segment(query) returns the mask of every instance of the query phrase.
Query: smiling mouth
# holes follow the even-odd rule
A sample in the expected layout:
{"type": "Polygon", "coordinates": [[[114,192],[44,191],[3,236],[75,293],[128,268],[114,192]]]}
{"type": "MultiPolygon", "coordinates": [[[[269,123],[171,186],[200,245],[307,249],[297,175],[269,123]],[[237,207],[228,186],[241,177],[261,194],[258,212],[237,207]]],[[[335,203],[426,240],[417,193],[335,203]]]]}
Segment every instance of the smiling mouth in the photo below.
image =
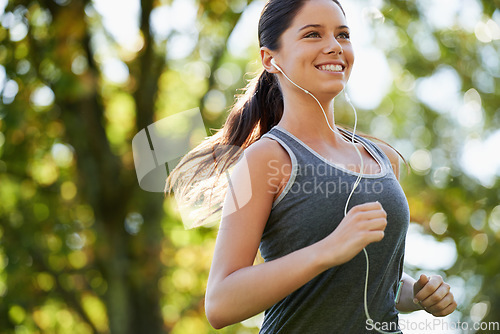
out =
{"type": "Polygon", "coordinates": [[[344,68],[342,65],[336,64],[338,65],[329,64],[327,65],[325,65],[317,66],[317,68],[324,71],[333,72],[343,72],[344,68]]]}

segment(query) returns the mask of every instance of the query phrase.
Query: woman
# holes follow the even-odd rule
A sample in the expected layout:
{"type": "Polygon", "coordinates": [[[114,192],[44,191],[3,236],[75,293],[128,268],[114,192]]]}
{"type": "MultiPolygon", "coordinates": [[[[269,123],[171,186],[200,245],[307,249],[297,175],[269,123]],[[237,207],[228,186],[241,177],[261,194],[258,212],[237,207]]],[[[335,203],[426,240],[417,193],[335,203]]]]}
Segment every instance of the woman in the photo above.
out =
{"type": "MultiPolygon", "coordinates": [[[[449,287],[439,276],[421,276],[417,282],[402,271],[405,237],[409,221],[408,205],[396,177],[399,172],[399,158],[397,152],[387,145],[377,145],[334,125],[333,99],[344,89],[352,69],[354,57],[345,16],[341,5],[335,0],[270,0],[263,10],[259,24],[259,36],[263,72],[234,107],[223,129],[194,152],[227,144],[244,148],[244,156],[234,168],[224,207],[206,294],[206,314],[213,327],[221,328],[266,311],[261,333],[335,333],[394,332],[398,330],[398,310],[406,312],[423,309],[436,316],[446,316],[457,307],[449,287]],[[245,204],[234,209],[233,198],[250,198],[245,204]],[[253,265],[259,247],[265,263],[253,265]],[[366,248],[367,257],[360,253],[366,248]]],[[[201,155],[194,153],[185,161],[201,155]]]]}

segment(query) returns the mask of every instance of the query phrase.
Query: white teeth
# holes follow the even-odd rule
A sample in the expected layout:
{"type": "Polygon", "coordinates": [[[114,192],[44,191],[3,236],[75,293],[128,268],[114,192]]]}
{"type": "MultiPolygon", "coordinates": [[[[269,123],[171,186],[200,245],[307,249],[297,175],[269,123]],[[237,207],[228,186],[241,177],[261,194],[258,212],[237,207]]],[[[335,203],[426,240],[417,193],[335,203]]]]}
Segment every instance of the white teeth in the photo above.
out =
{"type": "Polygon", "coordinates": [[[327,65],[323,65],[319,66],[319,69],[327,71],[336,72],[341,72],[343,70],[342,65],[337,65],[329,64],[327,65]]]}

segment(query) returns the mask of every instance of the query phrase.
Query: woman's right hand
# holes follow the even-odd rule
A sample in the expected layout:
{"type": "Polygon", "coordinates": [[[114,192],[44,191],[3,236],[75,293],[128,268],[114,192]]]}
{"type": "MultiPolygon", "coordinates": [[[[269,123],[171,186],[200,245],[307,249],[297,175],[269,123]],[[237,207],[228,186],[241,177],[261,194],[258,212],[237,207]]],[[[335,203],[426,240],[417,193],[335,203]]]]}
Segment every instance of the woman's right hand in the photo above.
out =
{"type": "Polygon", "coordinates": [[[317,244],[321,247],[321,253],[322,261],[327,269],[328,268],[348,262],[370,243],[380,241],[384,238],[384,233],[387,223],[387,215],[380,202],[369,202],[352,207],[347,214],[332,233],[317,244]]]}

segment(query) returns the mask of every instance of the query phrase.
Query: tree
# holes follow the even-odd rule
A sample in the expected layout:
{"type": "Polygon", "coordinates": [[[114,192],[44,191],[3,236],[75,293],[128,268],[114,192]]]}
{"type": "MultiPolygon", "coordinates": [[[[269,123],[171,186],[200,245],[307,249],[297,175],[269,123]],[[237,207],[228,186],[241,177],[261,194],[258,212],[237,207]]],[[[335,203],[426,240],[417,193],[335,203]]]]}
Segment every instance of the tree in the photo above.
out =
{"type": "MultiPolygon", "coordinates": [[[[476,138],[484,140],[498,132],[499,127],[498,108],[499,84],[499,72],[486,55],[490,52],[498,54],[500,47],[498,29],[499,1],[483,1],[476,3],[483,12],[479,22],[472,22],[473,32],[461,26],[458,14],[454,17],[454,23],[450,26],[441,27],[433,25],[425,14],[425,5],[414,2],[391,1],[384,6],[383,12],[388,22],[396,27],[400,45],[391,52],[387,52],[389,59],[400,66],[401,74],[396,79],[396,86],[388,96],[394,105],[410,111],[395,115],[399,139],[412,134],[413,150],[429,153],[433,163],[424,170],[416,170],[404,182],[409,194],[408,198],[412,212],[412,220],[424,226],[425,230],[440,240],[451,237],[456,244],[458,257],[453,267],[442,273],[449,277],[458,277],[465,282],[466,297],[459,308],[462,322],[497,321],[499,306],[498,263],[494,259],[497,252],[499,199],[498,179],[495,175],[491,182],[480,182],[467,172],[461,159],[464,147],[476,138]],[[417,91],[419,87],[407,89],[406,85],[414,86],[429,77],[440,73],[443,69],[455,75],[459,84],[457,92],[464,101],[458,107],[462,112],[456,109],[440,108],[426,101],[417,91]],[[471,119],[475,112],[479,117],[471,119]],[[489,24],[492,30],[485,28],[489,24]]],[[[409,163],[418,162],[419,156],[412,155],[409,163]]],[[[453,101],[443,101],[451,106],[453,101]]],[[[497,331],[492,327],[488,333],[497,331]]]]}
{"type": "MultiPolygon", "coordinates": [[[[109,47],[114,54],[125,54],[109,35],[107,46],[92,41],[104,32],[99,16],[90,1],[10,1],[5,9],[4,22],[11,20],[2,30],[2,60],[9,83],[5,86],[1,122],[6,144],[2,147],[2,190],[2,210],[3,298],[0,325],[5,330],[16,327],[30,331],[67,330],[74,332],[157,333],[170,331],[184,314],[203,314],[202,303],[197,299],[184,298],[187,303],[180,309],[164,311],[170,319],[162,318],[160,284],[169,285],[162,291],[168,296],[172,283],[163,284],[179,271],[175,268],[164,268],[160,260],[163,251],[164,263],[169,263],[174,244],[162,228],[162,221],[173,230],[181,228],[180,222],[163,212],[164,195],[143,192],[137,185],[130,143],[135,133],[153,122],[162,76],[170,73],[164,46],[168,41],[153,37],[150,21],[152,10],[162,4],[142,0],[139,24],[143,46],[125,60],[131,74],[124,85],[113,84],[104,78],[101,47],[109,47]],[[15,28],[23,30],[16,35],[15,28]]],[[[225,49],[225,42],[241,13],[235,13],[216,1],[201,1],[199,5],[200,24],[218,31],[213,38],[219,42],[210,46],[211,69],[217,69],[225,49]]],[[[200,32],[199,41],[206,43],[211,37],[200,32]]],[[[202,95],[189,102],[199,104],[202,95]]],[[[202,237],[204,232],[194,232],[202,237]]]]}

